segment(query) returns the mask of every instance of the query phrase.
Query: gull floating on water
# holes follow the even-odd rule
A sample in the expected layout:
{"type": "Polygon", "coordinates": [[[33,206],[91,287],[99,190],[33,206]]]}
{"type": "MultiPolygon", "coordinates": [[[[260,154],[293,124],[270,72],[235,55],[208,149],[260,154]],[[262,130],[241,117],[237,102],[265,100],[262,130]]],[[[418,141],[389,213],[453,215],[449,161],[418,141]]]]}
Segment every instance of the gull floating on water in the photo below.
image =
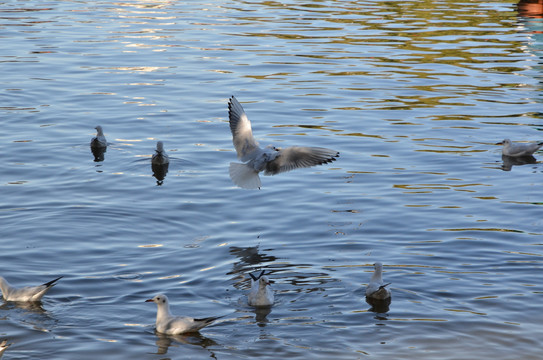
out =
{"type": "Polygon", "coordinates": [[[62,278],[62,276],[41,285],[36,286],[32,286],[20,288],[16,288],[10,285],[6,279],[0,276],[0,288],[2,292],[3,298],[7,301],[32,302],[38,302],[50,288],[54,286],[57,281],[62,278]]]}
{"type": "Polygon", "coordinates": [[[157,146],[155,152],[152,157],[152,164],[157,165],[164,165],[169,163],[169,158],[165,151],[164,150],[162,141],[157,141],[157,146]]]}
{"type": "Polygon", "coordinates": [[[197,332],[201,329],[207,326],[220,317],[211,317],[196,319],[197,318],[175,316],[171,314],[168,299],[166,295],[160,294],[150,299],[146,300],[146,302],[155,302],[157,306],[156,331],[168,335],[174,335],[197,332]]]}
{"type": "Polygon", "coordinates": [[[532,154],[543,146],[543,142],[535,143],[512,143],[510,139],[505,139],[502,141],[495,144],[498,145],[503,145],[502,152],[503,155],[514,157],[530,156],[532,154]]]}
{"type": "Polygon", "coordinates": [[[91,139],[91,140],[90,144],[91,148],[102,148],[107,147],[107,142],[105,136],[104,136],[102,127],[99,125],[94,128],[97,130],[97,135],[91,139]]]}
{"type": "Polygon", "coordinates": [[[7,339],[6,339],[0,342],[0,356],[1,358],[4,352],[11,344],[12,343],[8,344],[7,341],[7,339]]]}
{"type": "Polygon", "coordinates": [[[376,262],[374,265],[375,270],[366,289],[365,293],[367,298],[374,300],[386,300],[391,298],[391,291],[387,287],[391,283],[384,284],[382,278],[382,272],[383,264],[380,262],[376,262]]]}
{"type": "Polygon", "coordinates": [[[274,296],[273,291],[270,286],[270,282],[268,278],[264,274],[264,270],[257,276],[252,275],[254,274],[249,274],[251,278],[251,289],[248,295],[248,305],[258,307],[268,306],[272,306],[274,302],[274,296]]]}
{"type": "Polygon", "coordinates": [[[240,187],[248,189],[256,189],[261,187],[261,182],[258,173],[264,170],[264,175],[273,175],[299,168],[309,167],[329,163],[336,160],[340,153],[330,149],[318,147],[304,147],[294,146],[282,149],[271,146],[264,148],[260,148],[258,143],[253,136],[252,131],[251,124],[241,105],[233,95],[228,103],[230,128],[233,136],[233,141],[238,157],[243,163],[230,163],[229,172],[231,178],[234,183],[240,187]]]}

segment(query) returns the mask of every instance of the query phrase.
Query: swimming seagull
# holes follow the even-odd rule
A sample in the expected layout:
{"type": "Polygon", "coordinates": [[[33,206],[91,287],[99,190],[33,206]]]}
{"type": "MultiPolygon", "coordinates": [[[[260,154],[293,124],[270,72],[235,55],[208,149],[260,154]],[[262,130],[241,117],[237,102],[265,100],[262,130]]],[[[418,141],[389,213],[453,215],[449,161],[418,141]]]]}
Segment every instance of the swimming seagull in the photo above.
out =
{"type": "Polygon", "coordinates": [[[367,299],[378,300],[386,300],[391,298],[391,291],[387,287],[391,283],[383,284],[382,276],[382,272],[383,264],[380,262],[376,262],[374,265],[375,270],[366,289],[365,295],[367,299]]]}
{"type": "Polygon", "coordinates": [[[230,128],[233,136],[233,141],[238,157],[243,163],[230,163],[229,170],[230,177],[235,184],[243,188],[250,189],[256,189],[261,187],[261,182],[258,173],[264,170],[264,175],[273,175],[298,168],[309,167],[329,163],[336,160],[340,153],[330,149],[318,147],[304,147],[294,146],[282,149],[271,146],[264,148],[260,148],[252,133],[251,123],[245,113],[243,107],[233,95],[228,103],[230,128]]]}
{"type": "Polygon", "coordinates": [[[168,164],[169,162],[169,158],[165,151],[164,150],[162,141],[157,141],[157,146],[155,152],[152,157],[152,164],[157,165],[161,165],[168,164]]]}
{"type": "Polygon", "coordinates": [[[504,139],[504,140],[495,144],[496,145],[503,145],[502,152],[503,155],[514,157],[530,156],[532,154],[543,146],[543,142],[535,143],[512,143],[510,139],[504,139]]]}
{"type": "Polygon", "coordinates": [[[62,278],[62,276],[41,285],[36,286],[32,286],[20,288],[16,288],[10,285],[7,280],[0,276],[0,288],[2,292],[3,298],[7,301],[32,302],[38,302],[50,288],[54,286],[57,281],[62,278]]]}
{"type": "Polygon", "coordinates": [[[102,127],[99,125],[94,128],[97,130],[97,135],[91,139],[91,140],[90,144],[91,148],[102,148],[107,147],[107,142],[105,136],[104,136],[102,127]]]}
{"type": "Polygon", "coordinates": [[[11,344],[12,343],[8,344],[7,341],[7,339],[6,339],[0,342],[0,356],[1,358],[4,352],[11,344]]]}
{"type": "Polygon", "coordinates": [[[159,294],[150,299],[146,300],[146,302],[155,302],[157,306],[156,331],[168,335],[175,335],[194,332],[197,332],[201,329],[207,326],[220,317],[210,317],[197,319],[189,317],[180,317],[172,315],[170,311],[167,295],[159,294]]]}
{"type": "Polygon", "coordinates": [[[257,276],[252,275],[254,274],[249,274],[251,278],[251,289],[248,295],[248,305],[258,307],[268,306],[272,306],[274,302],[274,296],[273,291],[270,286],[270,282],[268,278],[264,274],[264,270],[257,276]]]}

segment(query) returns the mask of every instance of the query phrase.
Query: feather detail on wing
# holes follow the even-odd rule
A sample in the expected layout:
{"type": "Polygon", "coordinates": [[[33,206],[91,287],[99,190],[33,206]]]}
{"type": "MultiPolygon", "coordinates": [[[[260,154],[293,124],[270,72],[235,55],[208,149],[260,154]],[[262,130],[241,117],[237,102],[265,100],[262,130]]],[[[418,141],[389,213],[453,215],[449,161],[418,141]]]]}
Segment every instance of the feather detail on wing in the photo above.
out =
{"type": "Polygon", "coordinates": [[[233,143],[239,158],[243,161],[248,161],[251,157],[249,155],[259,148],[258,142],[254,138],[252,132],[251,124],[241,105],[233,95],[228,103],[229,115],[229,123],[233,138],[233,143]]]}
{"type": "Polygon", "coordinates": [[[194,320],[194,324],[197,329],[198,330],[204,327],[209,325],[215,321],[216,320],[222,317],[223,316],[218,316],[220,317],[215,317],[199,318],[195,318],[194,320]]]}
{"type": "Polygon", "coordinates": [[[261,183],[260,178],[257,171],[254,170],[254,168],[246,164],[236,163],[230,163],[229,169],[229,173],[232,180],[236,185],[242,188],[249,189],[258,189],[261,187],[261,183]]]}
{"type": "Polygon", "coordinates": [[[265,175],[274,175],[283,172],[289,171],[298,168],[309,167],[329,163],[335,161],[338,156],[339,158],[339,152],[330,149],[317,147],[300,147],[294,146],[279,150],[279,155],[272,161],[267,164],[265,171],[265,175]]]}

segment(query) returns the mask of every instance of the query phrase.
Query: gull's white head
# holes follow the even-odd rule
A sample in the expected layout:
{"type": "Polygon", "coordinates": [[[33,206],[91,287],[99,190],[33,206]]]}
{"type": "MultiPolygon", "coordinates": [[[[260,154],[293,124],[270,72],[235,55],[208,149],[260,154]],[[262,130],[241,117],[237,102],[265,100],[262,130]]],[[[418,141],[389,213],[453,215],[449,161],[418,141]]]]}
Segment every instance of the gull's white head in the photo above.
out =
{"type": "Polygon", "coordinates": [[[271,284],[271,283],[267,277],[268,276],[261,276],[258,281],[259,281],[259,287],[262,288],[263,288],[271,284]]]}
{"type": "Polygon", "coordinates": [[[502,145],[507,146],[511,145],[511,140],[509,139],[504,139],[504,140],[495,144],[496,145],[502,145]]]}
{"type": "Polygon", "coordinates": [[[155,302],[157,305],[168,304],[168,299],[166,295],[162,294],[159,294],[150,299],[148,299],[144,302],[155,302]]]}
{"type": "Polygon", "coordinates": [[[101,126],[99,125],[94,128],[97,130],[98,135],[103,135],[103,130],[101,126]]]}

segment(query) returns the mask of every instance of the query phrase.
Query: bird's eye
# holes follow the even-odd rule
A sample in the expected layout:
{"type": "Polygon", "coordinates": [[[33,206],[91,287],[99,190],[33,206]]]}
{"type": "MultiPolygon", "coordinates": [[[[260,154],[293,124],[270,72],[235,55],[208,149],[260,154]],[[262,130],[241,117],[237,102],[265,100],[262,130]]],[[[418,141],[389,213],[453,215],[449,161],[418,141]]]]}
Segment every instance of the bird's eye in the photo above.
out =
{"type": "Polygon", "coordinates": [[[160,301],[161,300],[160,297],[156,299],[160,301]]]}

